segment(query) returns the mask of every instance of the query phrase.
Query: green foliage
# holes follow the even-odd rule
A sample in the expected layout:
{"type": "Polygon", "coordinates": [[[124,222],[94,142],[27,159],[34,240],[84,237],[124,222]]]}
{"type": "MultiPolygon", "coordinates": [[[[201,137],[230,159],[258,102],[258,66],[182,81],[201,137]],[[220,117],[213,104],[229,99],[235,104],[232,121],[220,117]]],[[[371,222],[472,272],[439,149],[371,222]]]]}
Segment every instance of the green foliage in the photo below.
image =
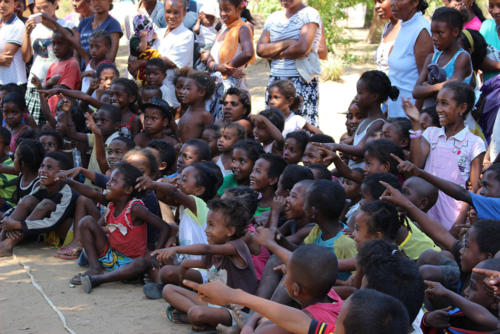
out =
{"type": "Polygon", "coordinates": [[[248,7],[251,13],[257,13],[261,15],[266,19],[268,16],[274,12],[282,9],[282,7],[279,0],[256,0],[252,1],[248,1],[248,7]]]}
{"type": "Polygon", "coordinates": [[[337,56],[330,52],[327,59],[321,61],[322,68],[321,79],[325,81],[331,80],[332,81],[340,81],[342,76],[344,72],[344,68],[346,64],[342,58],[337,56]]]}

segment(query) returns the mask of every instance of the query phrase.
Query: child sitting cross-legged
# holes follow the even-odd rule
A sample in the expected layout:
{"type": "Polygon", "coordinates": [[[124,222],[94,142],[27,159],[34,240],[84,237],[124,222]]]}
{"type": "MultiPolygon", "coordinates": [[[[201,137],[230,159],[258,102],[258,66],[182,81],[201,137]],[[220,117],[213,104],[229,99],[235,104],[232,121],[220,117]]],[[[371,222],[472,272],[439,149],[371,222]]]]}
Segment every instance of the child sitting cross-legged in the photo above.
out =
{"type": "Polygon", "coordinates": [[[165,245],[171,228],[157,216],[153,214],[147,209],[142,201],[136,198],[139,194],[136,188],[138,180],[143,175],[139,169],[127,163],[121,163],[112,173],[107,185],[108,192],[104,195],[109,202],[106,212],[98,221],[89,215],[79,221],[81,240],[89,262],[89,268],[86,273],[80,276],[83,289],[88,293],[101,283],[132,278],[143,272],[137,268],[137,263],[144,265],[148,260],[148,256],[141,262],[135,262],[135,265],[130,265],[120,271],[119,275],[103,274],[103,269],[113,271],[147,255],[147,225],[150,224],[160,231],[156,246],[161,248],[165,245]]]}
{"type": "Polygon", "coordinates": [[[13,211],[2,219],[0,226],[2,230],[2,240],[0,243],[0,256],[9,256],[14,246],[21,241],[25,235],[32,235],[50,231],[56,230],[59,238],[63,240],[70,225],[63,224],[73,213],[75,204],[78,194],[72,191],[70,187],[60,182],[56,176],[61,170],[67,170],[72,168],[72,163],[70,159],[62,153],[56,152],[51,152],[46,154],[38,171],[40,181],[39,185],[35,186],[30,194],[22,198],[13,211]],[[8,233],[10,232],[20,232],[18,233],[8,233]]]}
{"type": "MultiPolygon", "coordinates": [[[[207,217],[206,235],[209,243],[174,247],[154,251],[152,255],[157,255],[157,260],[162,263],[166,263],[177,254],[203,255],[200,259],[184,259],[181,264],[180,282],[186,271],[192,268],[206,268],[211,272],[215,270],[222,275],[225,270],[227,283],[230,287],[239,288],[249,293],[254,293],[257,287],[257,280],[249,249],[241,237],[244,235],[250,220],[250,215],[238,199],[215,199],[208,203],[209,211],[207,217]]],[[[199,302],[195,293],[184,288],[168,284],[163,290],[163,296],[171,306],[167,310],[167,315],[170,320],[176,322],[188,322],[193,324],[193,329],[198,331],[213,328],[218,324],[231,325],[232,321],[231,313],[228,309],[210,306],[206,303],[199,302]]],[[[203,276],[198,272],[197,281],[202,282],[203,276]]]]}

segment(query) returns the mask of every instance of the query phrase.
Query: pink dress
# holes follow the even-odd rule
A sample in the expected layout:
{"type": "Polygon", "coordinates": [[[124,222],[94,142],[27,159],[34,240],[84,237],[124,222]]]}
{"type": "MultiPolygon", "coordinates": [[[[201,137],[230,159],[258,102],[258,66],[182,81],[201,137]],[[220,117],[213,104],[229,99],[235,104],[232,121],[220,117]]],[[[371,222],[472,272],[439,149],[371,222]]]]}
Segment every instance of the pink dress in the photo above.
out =
{"type": "MultiPolygon", "coordinates": [[[[430,150],[425,165],[424,170],[429,173],[457,184],[464,187],[470,176],[471,166],[472,161],[479,155],[485,151],[485,145],[481,138],[475,135],[465,125],[464,129],[455,135],[448,138],[446,136],[444,128],[430,127],[425,130],[423,136],[430,146],[430,150]]],[[[437,202],[428,212],[429,215],[438,221],[449,230],[455,222],[459,213],[463,203],[454,199],[440,191],[437,202]]]]}
{"type": "MultiPolygon", "coordinates": [[[[265,268],[265,266],[270,256],[270,254],[266,247],[261,246],[261,251],[259,255],[251,255],[252,261],[255,268],[257,279],[260,281],[261,278],[265,268]]],[[[253,225],[249,225],[248,230],[255,233],[257,232],[254,226],[253,225]]]]}

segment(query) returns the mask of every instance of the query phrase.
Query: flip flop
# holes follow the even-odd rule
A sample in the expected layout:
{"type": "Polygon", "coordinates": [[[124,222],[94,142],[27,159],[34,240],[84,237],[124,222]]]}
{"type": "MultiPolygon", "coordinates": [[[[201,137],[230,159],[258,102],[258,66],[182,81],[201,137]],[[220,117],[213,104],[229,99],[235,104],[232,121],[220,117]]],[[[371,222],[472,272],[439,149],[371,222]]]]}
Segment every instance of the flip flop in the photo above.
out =
{"type": "Polygon", "coordinates": [[[172,323],[177,324],[187,324],[189,323],[185,321],[180,318],[179,314],[175,308],[171,306],[168,306],[166,310],[166,313],[167,317],[172,323]]]}
{"type": "Polygon", "coordinates": [[[162,294],[163,285],[158,283],[151,282],[147,283],[143,286],[143,291],[145,295],[148,299],[160,299],[163,297],[162,294]]]}
{"type": "Polygon", "coordinates": [[[70,283],[73,285],[81,285],[82,283],[82,277],[83,277],[87,274],[81,273],[77,273],[71,280],[70,278],[70,283]]]}
{"type": "Polygon", "coordinates": [[[89,275],[85,275],[81,277],[81,285],[84,291],[89,294],[92,290],[92,288],[93,288],[91,279],[89,275]]]}

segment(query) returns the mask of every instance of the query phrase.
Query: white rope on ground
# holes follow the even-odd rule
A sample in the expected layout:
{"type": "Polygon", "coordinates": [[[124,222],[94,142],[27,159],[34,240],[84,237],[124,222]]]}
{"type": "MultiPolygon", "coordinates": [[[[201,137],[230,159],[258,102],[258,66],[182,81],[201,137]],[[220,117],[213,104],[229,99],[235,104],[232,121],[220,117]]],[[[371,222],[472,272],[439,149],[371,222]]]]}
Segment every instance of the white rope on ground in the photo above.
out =
{"type": "Polygon", "coordinates": [[[33,286],[37,289],[57,315],[61,321],[64,328],[68,333],[72,334],[76,334],[76,332],[72,330],[72,329],[68,327],[66,320],[62,312],[55,306],[51,300],[45,293],[42,288],[36,281],[34,277],[31,273],[31,267],[26,265],[20,261],[14,253],[13,252],[13,257],[15,261],[17,261],[19,265],[23,267],[26,273],[29,277],[33,286]]]}

